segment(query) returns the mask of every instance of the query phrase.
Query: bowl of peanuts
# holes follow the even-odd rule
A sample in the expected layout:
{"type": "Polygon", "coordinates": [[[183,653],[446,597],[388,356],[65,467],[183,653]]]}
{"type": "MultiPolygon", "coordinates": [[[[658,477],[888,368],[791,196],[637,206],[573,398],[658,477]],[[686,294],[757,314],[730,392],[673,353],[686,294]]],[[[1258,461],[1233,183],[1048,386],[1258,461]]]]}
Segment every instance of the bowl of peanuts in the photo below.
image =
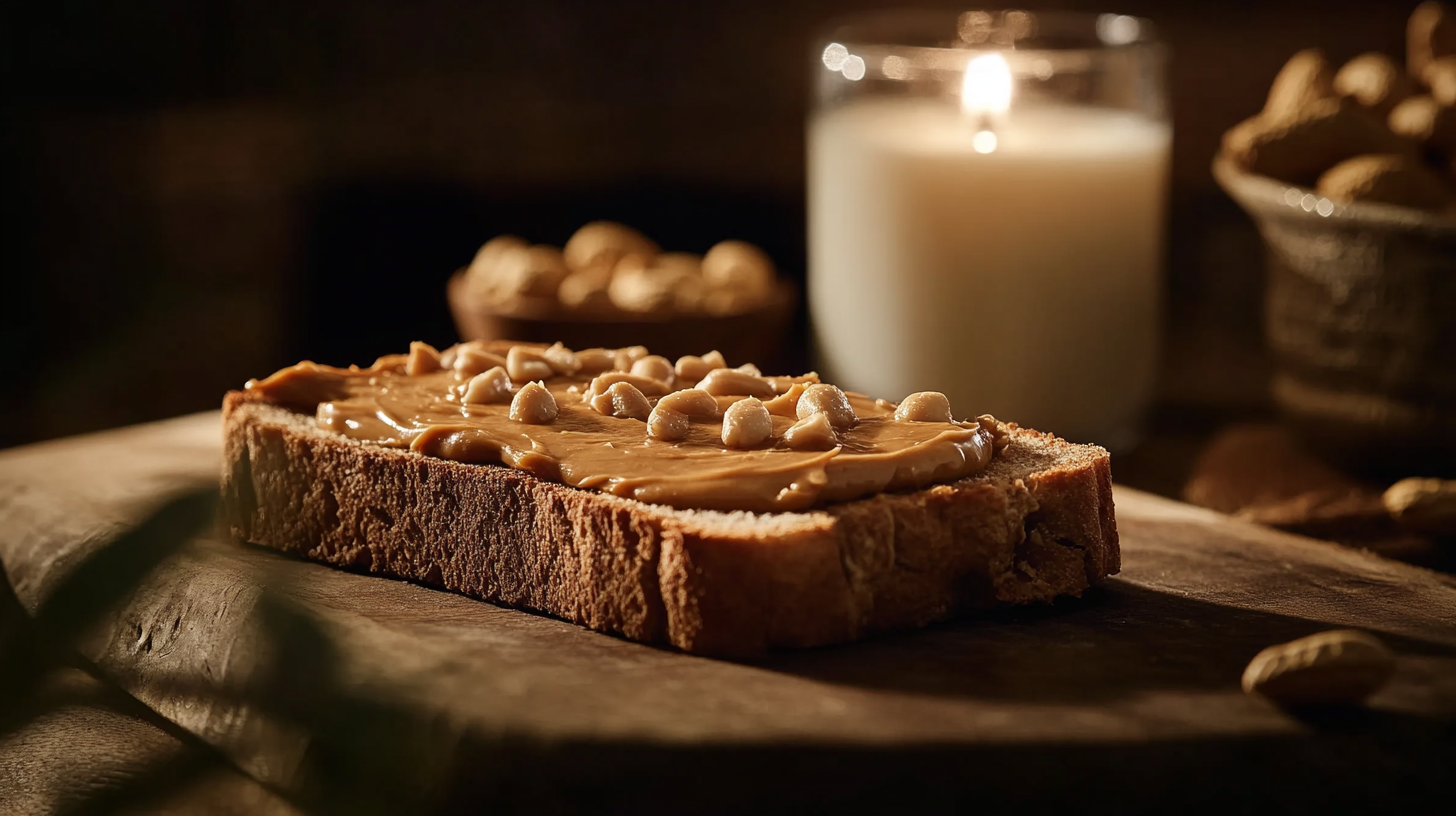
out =
{"type": "Polygon", "coordinates": [[[798,299],[793,285],[778,278],[768,254],[750,242],[723,240],[702,256],[686,252],[665,252],[639,231],[616,222],[598,221],[584,225],[561,247],[530,244],[516,236],[501,236],[484,243],[469,266],[454,274],[448,284],[448,301],[459,333],[466,340],[513,340],[544,343],[561,342],[574,348],[644,345],[672,358],[716,348],[730,359],[775,360],[798,299]]]}
{"type": "Polygon", "coordinates": [[[1380,53],[1361,54],[1336,70],[1317,48],[1297,53],[1276,76],[1263,111],[1228,130],[1212,170],[1217,183],[1249,214],[1262,235],[1267,251],[1264,315],[1266,343],[1274,365],[1272,396],[1292,427],[1315,449],[1342,463],[1372,473],[1444,472],[1456,467],[1456,13],[1441,3],[1427,2],[1410,15],[1405,64],[1380,53]]]}

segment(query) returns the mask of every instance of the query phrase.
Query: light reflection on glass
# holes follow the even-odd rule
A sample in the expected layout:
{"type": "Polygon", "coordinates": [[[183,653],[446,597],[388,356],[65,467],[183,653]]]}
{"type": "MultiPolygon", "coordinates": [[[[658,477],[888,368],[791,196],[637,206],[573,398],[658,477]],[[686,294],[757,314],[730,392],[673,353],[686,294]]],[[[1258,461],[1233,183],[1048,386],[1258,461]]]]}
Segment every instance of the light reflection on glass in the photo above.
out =
{"type": "Polygon", "coordinates": [[[1140,24],[1137,18],[1123,15],[1109,14],[1103,14],[1098,17],[1096,27],[1099,38],[1103,43],[1113,46],[1126,45],[1137,41],[1140,36],[1140,24]]]}
{"type": "Polygon", "coordinates": [[[965,43],[977,45],[989,42],[1004,46],[1014,46],[1018,40],[1028,39],[1035,36],[1037,25],[1036,17],[1027,11],[1011,10],[994,15],[985,11],[974,11],[962,13],[958,19],[957,30],[959,38],[965,43]]]}
{"type": "Polygon", "coordinates": [[[1005,12],[1001,34],[996,40],[1005,45],[1014,45],[1017,40],[1030,38],[1034,36],[1036,31],[1036,18],[1030,13],[1018,10],[1005,12]]]}
{"type": "Polygon", "coordinates": [[[850,55],[847,49],[844,45],[837,43],[831,43],[824,50],[822,56],[822,61],[827,68],[832,71],[840,71],[846,59],[850,55]]]}
{"type": "Polygon", "coordinates": [[[992,152],[996,149],[998,142],[998,138],[994,132],[987,130],[983,130],[976,133],[972,141],[972,145],[976,152],[983,154],[988,154],[992,152]]]}
{"type": "Polygon", "coordinates": [[[903,57],[891,55],[883,58],[881,69],[883,74],[889,79],[900,80],[910,79],[912,72],[911,62],[903,57]]]}
{"type": "Polygon", "coordinates": [[[983,11],[972,11],[961,14],[958,21],[958,33],[962,41],[973,44],[985,43],[989,38],[993,27],[993,19],[990,13],[983,11]]]}

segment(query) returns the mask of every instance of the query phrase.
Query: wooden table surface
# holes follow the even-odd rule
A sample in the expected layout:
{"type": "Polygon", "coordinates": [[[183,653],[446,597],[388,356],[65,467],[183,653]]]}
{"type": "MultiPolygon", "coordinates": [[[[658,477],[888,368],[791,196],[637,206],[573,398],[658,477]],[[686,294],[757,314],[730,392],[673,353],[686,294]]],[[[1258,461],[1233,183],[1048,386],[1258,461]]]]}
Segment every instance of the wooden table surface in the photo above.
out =
{"type": "MultiPolygon", "coordinates": [[[[424,791],[441,808],[545,812],[735,811],[742,808],[955,811],[1079,805],[1130,811],[1438,809],[1456,758],[1456,581],[1446,576],[1314,540],[1288,535],[1120,487],[1115,494],[1124,555],[1123,574],[1084,599],[988,615],[859,643],[733,663],[690,656],[601,635],[559,621],[401,582],[341,572],[198,534],[88,628],[76,647],[99,677],[142,703],[186,749],[214,753],[264,785],[259,811],[288,812],[269,790],[295,802],[412,802],[424,791]],[[1396,677],[1362,709],[1295,715],[1239,691],[1241,669],[1264,646],[1339,625],[1375,631],[1400,654],[1396,677]]],[[[84,560],[173,496],[214,486],[220,466],[219,418],[206,414],[0,452],[0,557],[20,603],[33,612],[84,560]]],[[[14,769],[46,765],[49,742],[0,738],[0,803],[19,801],[14,769]]]]}

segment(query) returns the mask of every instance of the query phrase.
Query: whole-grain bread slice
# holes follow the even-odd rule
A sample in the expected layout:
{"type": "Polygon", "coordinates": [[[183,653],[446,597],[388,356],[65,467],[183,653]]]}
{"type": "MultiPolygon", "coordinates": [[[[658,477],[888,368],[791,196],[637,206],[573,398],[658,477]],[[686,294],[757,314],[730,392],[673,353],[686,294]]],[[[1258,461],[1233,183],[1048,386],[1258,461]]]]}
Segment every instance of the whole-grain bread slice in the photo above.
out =
{"type": "Polygon", "coordinates": [[[594,629],[706,655],[749,655],[780,647],[802,647],[850,641],[878,631],[920,626],[964,611],[1078,595],[1120,569],[1108,453],[1013,426],[1010,445],[976,476],[911,492],[884,494],[803,512],[764,514],[673,509],[555,483],[504,466],[467,464],[351,440],[316,427],[313,417],[272,405],[247,392],[230,392],[225,399],[223,492],[226,521],[235,538],[348,569],[415,581],[504,605],[546,613],[594,629]]]}

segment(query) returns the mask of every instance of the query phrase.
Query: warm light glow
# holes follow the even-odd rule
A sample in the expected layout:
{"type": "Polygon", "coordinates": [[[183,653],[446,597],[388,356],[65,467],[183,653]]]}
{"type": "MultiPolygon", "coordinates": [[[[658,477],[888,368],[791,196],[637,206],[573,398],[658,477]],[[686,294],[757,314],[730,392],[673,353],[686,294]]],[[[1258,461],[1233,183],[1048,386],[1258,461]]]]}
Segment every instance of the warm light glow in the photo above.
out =
{"type": "Polygon", "coordinates": [[[987,154],[994,152],[998,143],[997,135],[993,132],[988,130],[984,130],[976,133],[972,141],[972,146],[978,153],[987,154]]]}
{"type": "Polygon", "coordinates": [[[848,49],[843,45],[839,43],[830,43],[824,50],[822,56],[822,60],[827,69],[834,71],[840,71],[843,66],[846,59],[849,55],[848,49]]]}
{"type": "Polygon", "coordinates": [[[839,43],[830,43],[824,50],[821,58],[823,63],[829,70],[842,73],[846,78],[852,81],[859,81],[865,76],[866,64],[861,56],[850,54],[845,46],[839,43]]]}
{"type": "Polygon", "coordinates": [[[912,68],[910,62],[902,57],[892,55],[884,58],[882,62],[881,70],[887,79],[904,80],[911,78],[912,74],[912,68]]]}
{"type": "Polygon", "coordinates": [[[1098,17],[1096,26],[1099,37],[1104,44],[1111,46],[1127,45],[1137,41],[1141,37],[1140,23],[1138,19],[1130,16],[1109,14],[1103,14],[1098,17]]]}
{"type": "Polygon", "coordinates": [[[1001,114],[1009,109],[1012,91],[1012,79],[1009,66],[1000,54],[986,54],[970,60],[965,73],[962,92],[963,111],[972,114],[1001,114]]]}

